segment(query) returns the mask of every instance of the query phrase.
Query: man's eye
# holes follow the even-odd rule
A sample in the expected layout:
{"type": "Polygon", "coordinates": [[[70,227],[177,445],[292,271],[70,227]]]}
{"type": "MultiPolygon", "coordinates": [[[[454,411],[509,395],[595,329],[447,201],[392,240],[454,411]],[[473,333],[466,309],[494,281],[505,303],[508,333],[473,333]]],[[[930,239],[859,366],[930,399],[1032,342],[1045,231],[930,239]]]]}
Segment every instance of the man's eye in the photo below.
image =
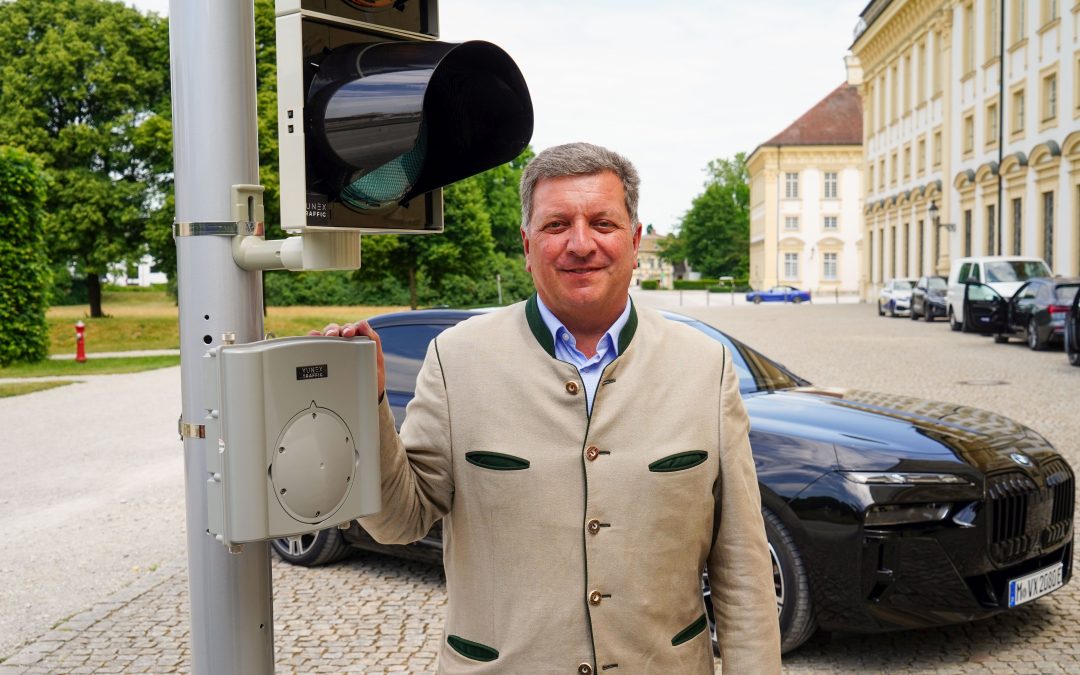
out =
{"type": "Polygon", "coordinates": [[[555,230],[556,231],[564,229],[568,226],[565,222],[554,221],[552,222],[546,223],[543,227],[544,230],[549,231],[555,230]]]}

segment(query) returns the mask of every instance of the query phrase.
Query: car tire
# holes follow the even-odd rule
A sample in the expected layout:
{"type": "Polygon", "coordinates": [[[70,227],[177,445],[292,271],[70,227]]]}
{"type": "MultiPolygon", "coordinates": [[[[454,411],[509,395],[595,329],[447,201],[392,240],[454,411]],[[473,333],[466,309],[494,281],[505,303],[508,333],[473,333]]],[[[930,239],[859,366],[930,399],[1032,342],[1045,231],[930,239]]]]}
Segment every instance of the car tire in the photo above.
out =
{"type": "Polygon", "coordinates": [[[927,306],[924,318],[926,322],[934,322],[934,311],[931,306],[927,306]]]}
{"type": "Polygon", "coordinates": [[[347,556],[352,550],[339,529],[334,527],[317,532],[305,534],[291,538],[281,538],[272,540],[272,547],[281,559],[291,564],[306,567],[312,567],[332,563],[340,560],[347,556]]]}
{"type": "Polygon", "coordinates": [[[881,303],[880,299],[877,303],[877,308],[878,316],[884,316],[884,312],[881,303]]]}
{"type": "Polygon", "coordinates": [[[913,305],[911,305],[909,309],[909,317],[912,321],[916,321],[918,319],[918,315],[915,310],[913,305]]]}
{"type": "Polygon", "coordinates": [[[950,307],[948,311],[948,318],[950,329],[955,332],[961,332],[963,328],[963,324],[956,320],[955,314],[951,307],[950,307]]]}
{"type": "Polygon", "coordinates": [[[1036,321],[1034,317],[1031,317],[1028,322],[1026,340],[1030,349],[1034,351],[1043,351],[1046,347],[1046,341],[1042,340],[1039,335],[1036,321]]]}
{"type": "Polygon", "coordinates": [[[761,304],[762,300],[761,296],[754,296],[753,301],[754,304],[757,305],[761,304]]]}
{"type": "MultiPolygon", "coordinates": [[[[781,652],[786,653],[799,647],[815,633],[816,626],[806,569],[792,536],[777,516],[764,507],[762,512],[772,565],[781,635],[781,652]]],[[[716,626],[707,578],[703,576],[703,590],[714,654],[720,656],[719,645],[716,636],[716,626]]]]}
{"type": "Polygon", "coordinates": [[[801,296],[796,296],[792,298],[792,303],[797,305],[802,303],[803,300],[802,300],[801,296]]]}

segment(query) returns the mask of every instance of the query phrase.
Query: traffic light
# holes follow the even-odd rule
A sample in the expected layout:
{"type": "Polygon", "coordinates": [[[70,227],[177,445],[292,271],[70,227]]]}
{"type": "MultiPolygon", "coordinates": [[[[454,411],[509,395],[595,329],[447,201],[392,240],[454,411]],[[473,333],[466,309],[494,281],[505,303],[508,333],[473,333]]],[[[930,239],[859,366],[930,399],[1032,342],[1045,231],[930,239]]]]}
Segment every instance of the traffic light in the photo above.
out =
{"type": "Polygon", "coordinates": [[[278,100],[282,227],[287,231],[440,232],[443,226],[441,187],[514,159],[528,145],[533,129],[532,104],[525,81],[512,59],[499,47],[479,40],[456,44],[437,42],[437,0],[277,0],[278,100]]]}

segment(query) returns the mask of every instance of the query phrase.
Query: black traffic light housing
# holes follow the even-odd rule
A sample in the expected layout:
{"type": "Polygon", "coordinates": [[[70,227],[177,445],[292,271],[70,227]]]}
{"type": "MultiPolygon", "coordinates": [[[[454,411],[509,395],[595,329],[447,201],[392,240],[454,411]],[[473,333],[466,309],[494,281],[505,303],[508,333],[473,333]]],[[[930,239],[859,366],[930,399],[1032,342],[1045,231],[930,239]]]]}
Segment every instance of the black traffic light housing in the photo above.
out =
{"type": "Polygon", "coordinates": [[[480,41],[451,44],[436,41],[437,14],[434,0],[278,0],[277,9],[282,225],[285,230],[357,230],[363,232],[437,232],[442,230],[441,187],[514,159],[528,145],[533,125],[532,103],[523,77],[511,58],[495,45],[480,41]]]}

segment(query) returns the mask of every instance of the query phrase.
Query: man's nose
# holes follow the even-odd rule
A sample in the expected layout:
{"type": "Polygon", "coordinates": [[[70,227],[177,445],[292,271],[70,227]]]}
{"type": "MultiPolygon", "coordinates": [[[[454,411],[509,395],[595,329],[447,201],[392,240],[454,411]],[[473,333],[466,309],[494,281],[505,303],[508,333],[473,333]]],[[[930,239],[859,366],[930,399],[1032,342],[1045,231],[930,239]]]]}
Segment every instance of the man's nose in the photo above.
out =
{"type": "Polygon", "coordinates": [[[592,253],[596,248],[592,230],[586,222],[576,221],[571,226],[569,232],[569,238],[567,250],[577,256],[581,257],[585,257],[592,253]]]}

